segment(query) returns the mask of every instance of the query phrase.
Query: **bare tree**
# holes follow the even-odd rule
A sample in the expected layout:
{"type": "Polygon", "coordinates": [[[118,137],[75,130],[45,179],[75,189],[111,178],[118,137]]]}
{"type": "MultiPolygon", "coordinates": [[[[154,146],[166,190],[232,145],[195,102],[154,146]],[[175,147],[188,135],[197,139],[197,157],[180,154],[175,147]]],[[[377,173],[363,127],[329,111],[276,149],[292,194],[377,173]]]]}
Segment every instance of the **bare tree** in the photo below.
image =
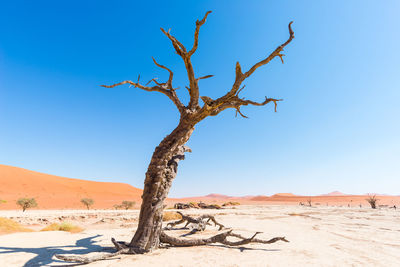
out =
{"type": "Polygon", "coordinates": [[[369,195],[369,196],[366,200],[370,205],[372,209],[376,209],[376,204],[379,199],[376,198],[376,195],[369,195]]]}
{"type": "MultiPolygon", "coordinates": [[[[280,99],[265,97],[264,101],[258,102],[239,97],[239,93],[245,88],[243,84],[258,68],[267,64],[277,56],[283,63],[283,49],[294,39],[294,33],[291,27],[292,22],[289,23],[289,38],[275,49],[271,54],[251,66],[247,71],[243,71],[238,61],[235,68],[235,77],[232,87],[222,96],[216,99],[205,96],[200,96],[199,84],[201,80],[213,77],[213,75],[196,75],[191,59],[198,47],[200,30],[211,11],[208,11],[202,19],[196,21],[193,46],[188,50],[169,30],[160,29],[170,41],[175,51],[182,59],[186,69],[189,84],[186,88],[190,97],[189,103],[185,106],[178,97],[176,93],[177,88],[173,86],[174,72],[166,66],[159,63],[153,58],[154,65],[168,72],[169,76],[167,81],[161,82],[154,78],[145,84],[140,81],[140,74],[137,81],[126,80],[112,85],[102,85],[103,87],[110,88],[126,84],[150,92],[158,92],[164,94],[173,102],[180,114],[179,122],[175,129],[161,141],[155,149],[146,173],[138,226],[136,231],[130,243],[124,244],[113,241],[119,253],[142,253],[154,250],[159,247],[160,242],[180,246],[202,245],[217,242],[233,245],[240,245],[255,241],[254,236],[250,238],[242,238],[241,242],[230,242],[225,238],[235,235],[231,231],[215,236],[209,239],[184,240],[168,236],[162,229],[162,219],[165,200],[176,175],[179,161],[185,159],[185,152],[191,152],[190,148],[185,145],[193,133],[196,124],[210,116],[215,116],[230,108],[236,110],[236,114],[248,118],[241,112],[241,107],[250,105],[257,106],[263,106],[272,102],[276,112],[277,103],[280,99]],[[200,98],[203,102],[202,106],[199,102],[200,98]]],[[[66,258],[58,257],[66,260],[66,258]]]]}
{"type": "Polygon", "coordinates": [[[24,213],[26,209],[31,208],[39,206],[34,198],[19,198],[16,203],[22,208],[22,209],[24,213]]]}
{"type": "Polygon", "coordinates": [[[312,200],[310,197],[308,200],[307,198],[307,203],[309,207],[312,207],[312,200]]]}
{"type": "Polygon", "coordinates": [[[90,198],[82,198],[81,201],[82,204],[85,205],[88,210],[89,210],[92,205],[94,204],[94,200],[90,198]]]}
{"type": "Polygon", "coordinates": [[[122,201],[121,206],[122,207],[126,209],[124,210],[127,210],[133,207],[136,203],[135,201],[122,201]]]}

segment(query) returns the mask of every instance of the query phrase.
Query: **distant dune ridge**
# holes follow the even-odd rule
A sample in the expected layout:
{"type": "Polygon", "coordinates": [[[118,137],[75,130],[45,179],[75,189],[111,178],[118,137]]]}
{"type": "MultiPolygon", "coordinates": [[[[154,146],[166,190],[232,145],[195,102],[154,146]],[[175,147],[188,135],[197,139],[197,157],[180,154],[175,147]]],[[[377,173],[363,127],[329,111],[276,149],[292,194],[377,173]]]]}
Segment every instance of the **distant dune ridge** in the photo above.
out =
{"type": "Polygon", "coordinates": [[[94,199],[94,203],[93,208],[112,208],[114,204],[118,204],[125,200],[131,200],[139,202],[143,190],[124,183],[99,182],[68,178],[46,174],[15,167],[0,164],[0,199],[6,200],[7,203],[0,204],[0,209],[17,209],[15,202],[19,197],[32,197],[36,199],[38,203],[38,209],[58,209],[62,208],[71,209],[75,208],[80,209],[85,208],[80,201],[83,198],[90,198],[94,199]]]}
{"type": "MultiPolygon", "coordinates": [[[[142,190],[125,183],[103,182],[99,182],[68,178],[46,174],[15,167],[0,164],[0,200],[6,200],[7,203],[0,204],[0,209],[19,209],[15,203],[18,198],[25,197],[32,197],[36,199],[39,205],[36,209],[83,209],[85,208],[80,201],[83,198],[92,198],[94,201],[93,209],[112,209],[115,204],[119,204],[124,200],[136,201],[136,208],[140,206],[142,190]]],[[[369,206],[366,201],[367,195],[350,195],[344,194],[338,191],[334,191],[330,193],[317,196],[302,196],[289,193],[278,193],[271,196],[266,196],[262,195],[237,197],[214,193],[205,196],[178,198],[171,198],[167,199],[166,204],[170,206],[177,202],[189,202],[222,203],[230,201],[240,202],[242,204],[278,204],[297,205],[300,203],[306,203],[310,199],[314,205],[340,205],[338,206],[358,205],[369,206]]],[[[400,205],[400,197],[378,194],[378,205],[400,205]]]]}
{"type": "Polygon", "coordinates": [[[323,194],[320,196],[342,196],[347,195],[343,193],[338,191],[334,191],[332,192],[327,194],[323,194]]]}

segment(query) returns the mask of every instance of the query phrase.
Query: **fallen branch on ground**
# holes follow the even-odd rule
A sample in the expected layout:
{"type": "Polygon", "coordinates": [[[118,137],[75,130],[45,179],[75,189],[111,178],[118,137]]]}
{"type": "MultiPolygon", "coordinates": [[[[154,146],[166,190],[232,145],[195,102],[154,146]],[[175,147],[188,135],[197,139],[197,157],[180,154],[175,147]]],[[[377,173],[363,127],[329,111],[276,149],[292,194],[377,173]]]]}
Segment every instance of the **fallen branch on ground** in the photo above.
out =
{"type": "Polygon", "coordinates": [[[186,222],[186,225],[182,228],[186,228],[189,224],[192,224],[197,225],[198,230],[202,231],[205,229],[206,225],[210,225],[209,221],[213,222],[215,226],[219,226],[219,230],[221,230],[227,228],[223,225],[217,222],[214,216],[205,214],[200,216],[196,218],[190,217],[192,216],[185,215],[178,211],[177,213],[181,215],[183,219],[177,220],[178,221],[168,223],[165,229],[163,230],[168,230],[175,226],[176,225],[186,222]]]}

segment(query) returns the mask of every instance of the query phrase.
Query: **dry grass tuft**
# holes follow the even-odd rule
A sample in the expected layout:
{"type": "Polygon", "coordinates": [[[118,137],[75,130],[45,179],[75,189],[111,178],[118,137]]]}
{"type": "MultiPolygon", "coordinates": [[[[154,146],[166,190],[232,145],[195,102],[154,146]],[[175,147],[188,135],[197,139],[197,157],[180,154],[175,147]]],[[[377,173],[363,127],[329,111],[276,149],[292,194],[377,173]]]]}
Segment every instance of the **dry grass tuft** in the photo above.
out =
{"type": "Polygon", "coordinates": [[[77,233],[82,231],[85,229],[80,228],[80,227],[67,222],[62,222],[61,224],[55,223],[52,224],[42,229],[41,231],[64,231],[72,233],[77,233]]]}
{"type": "Polygon", "coordinates": [[[0,217],[0,234],[3,234],[17,232],[29,232],[33,231],[33,230],[26,228],[22,226],[18,223],[10,219],[6,218],[0,217]]]}
{"type": "Polygon", "coordinates": [[[178,220],[179,220],[183,217],[181,215],[175,212],[172,212],[168,211],[163,213],[163,221],[178,220]]]}
{"type": "Polygon", "coordinates": [[[242,205],[238,202],[236,202],[230,201],[225,203],[221,206],[233,206],[242,205]]]}

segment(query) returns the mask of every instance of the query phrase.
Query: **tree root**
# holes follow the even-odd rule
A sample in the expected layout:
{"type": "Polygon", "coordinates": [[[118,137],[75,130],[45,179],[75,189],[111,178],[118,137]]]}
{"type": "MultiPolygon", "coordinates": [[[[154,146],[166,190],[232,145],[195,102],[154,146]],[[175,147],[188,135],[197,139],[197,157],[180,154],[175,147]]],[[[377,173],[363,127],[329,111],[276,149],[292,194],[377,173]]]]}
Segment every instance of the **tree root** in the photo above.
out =
{"type": "MultiPolygon", "coordinates": [[[[255,237],[262,232],[257,232],[252,236],[248,238],[232,232],[232,229],[225,232],[206,238],[190,239],[174,237],[167,235],[165,231],[161,231],[160,236],[160,244],[167,244],[171,246],[182,247],[197,246],[210,245],[208,244],[219,243],[229,246],[239,246],[251,243],[255,243],[270,244],[279,241],[290,242],[284,237],[276,237],[269,240],[262,240],[255,237]],[[237,241],[231,241],[226,238],[233,237],[240,239],[237,241]]],[[[100,253],[92,256],[86,255],[63,255],[57,254],[54,256],[58,259],[69,262],[76,262],[86,264],[96,261],[110,259],[122,254],[143,254],[149,252],[142,249],[130,246],[128,243],[123,242],[119,242],[112,238],[111,240],[117,252],[111,253],[100,253]]],[[[182,217],[182,219],[174,222],[168,223],[166,228],[170,227],[186,222],[185,228],[188,224],[202,225],[204,231],[206,225],[211,225],[208,221],[213,221],[214,225],[219,227],[218,231],[226,228],[225,226],[217,222],[213,215],[202,215],[196,218],[191,217],[178,212],[182,217]]],[[[189,233],[180,237],[187,236],[200,230],[195,228],[189,233]]]]}
{"type": "Polygon", "coordinates": [[[219,227],[219,231],[220,230],[227,228],[223,225],[217,222],[214,216],[205,214],[200,216],[196,218],[190,217],[192,216],[185,215],[178,211],[177,213],[181,215],[182,217],[183,218],[177,221],[168,223],[164,230],[169,230],[176,225],[186,222],[186,225],[182,228],[185,229],[189,224],[193,223],[192,224],[196,225],[196,230],[201,231],[205,230],[207,224],[208,225],[212,225],[208,222],[213,221],[214,225],[219,227]]]}
{"type": "Polygon", "coordinates": [[[94,255],[91,256],[87,255],[68,255],[56,254],[54,255],[57,259],[69,262],[75,262],[87,264],[93,262],[103,260],[110,259],[119,255],[124,254],[140,254],[136,252],[131,248],[124,242],[119,242],[112,238],[111,240],[115,247],[117,251],[118,252],[110,253],[101,253],[94,255]]]}

